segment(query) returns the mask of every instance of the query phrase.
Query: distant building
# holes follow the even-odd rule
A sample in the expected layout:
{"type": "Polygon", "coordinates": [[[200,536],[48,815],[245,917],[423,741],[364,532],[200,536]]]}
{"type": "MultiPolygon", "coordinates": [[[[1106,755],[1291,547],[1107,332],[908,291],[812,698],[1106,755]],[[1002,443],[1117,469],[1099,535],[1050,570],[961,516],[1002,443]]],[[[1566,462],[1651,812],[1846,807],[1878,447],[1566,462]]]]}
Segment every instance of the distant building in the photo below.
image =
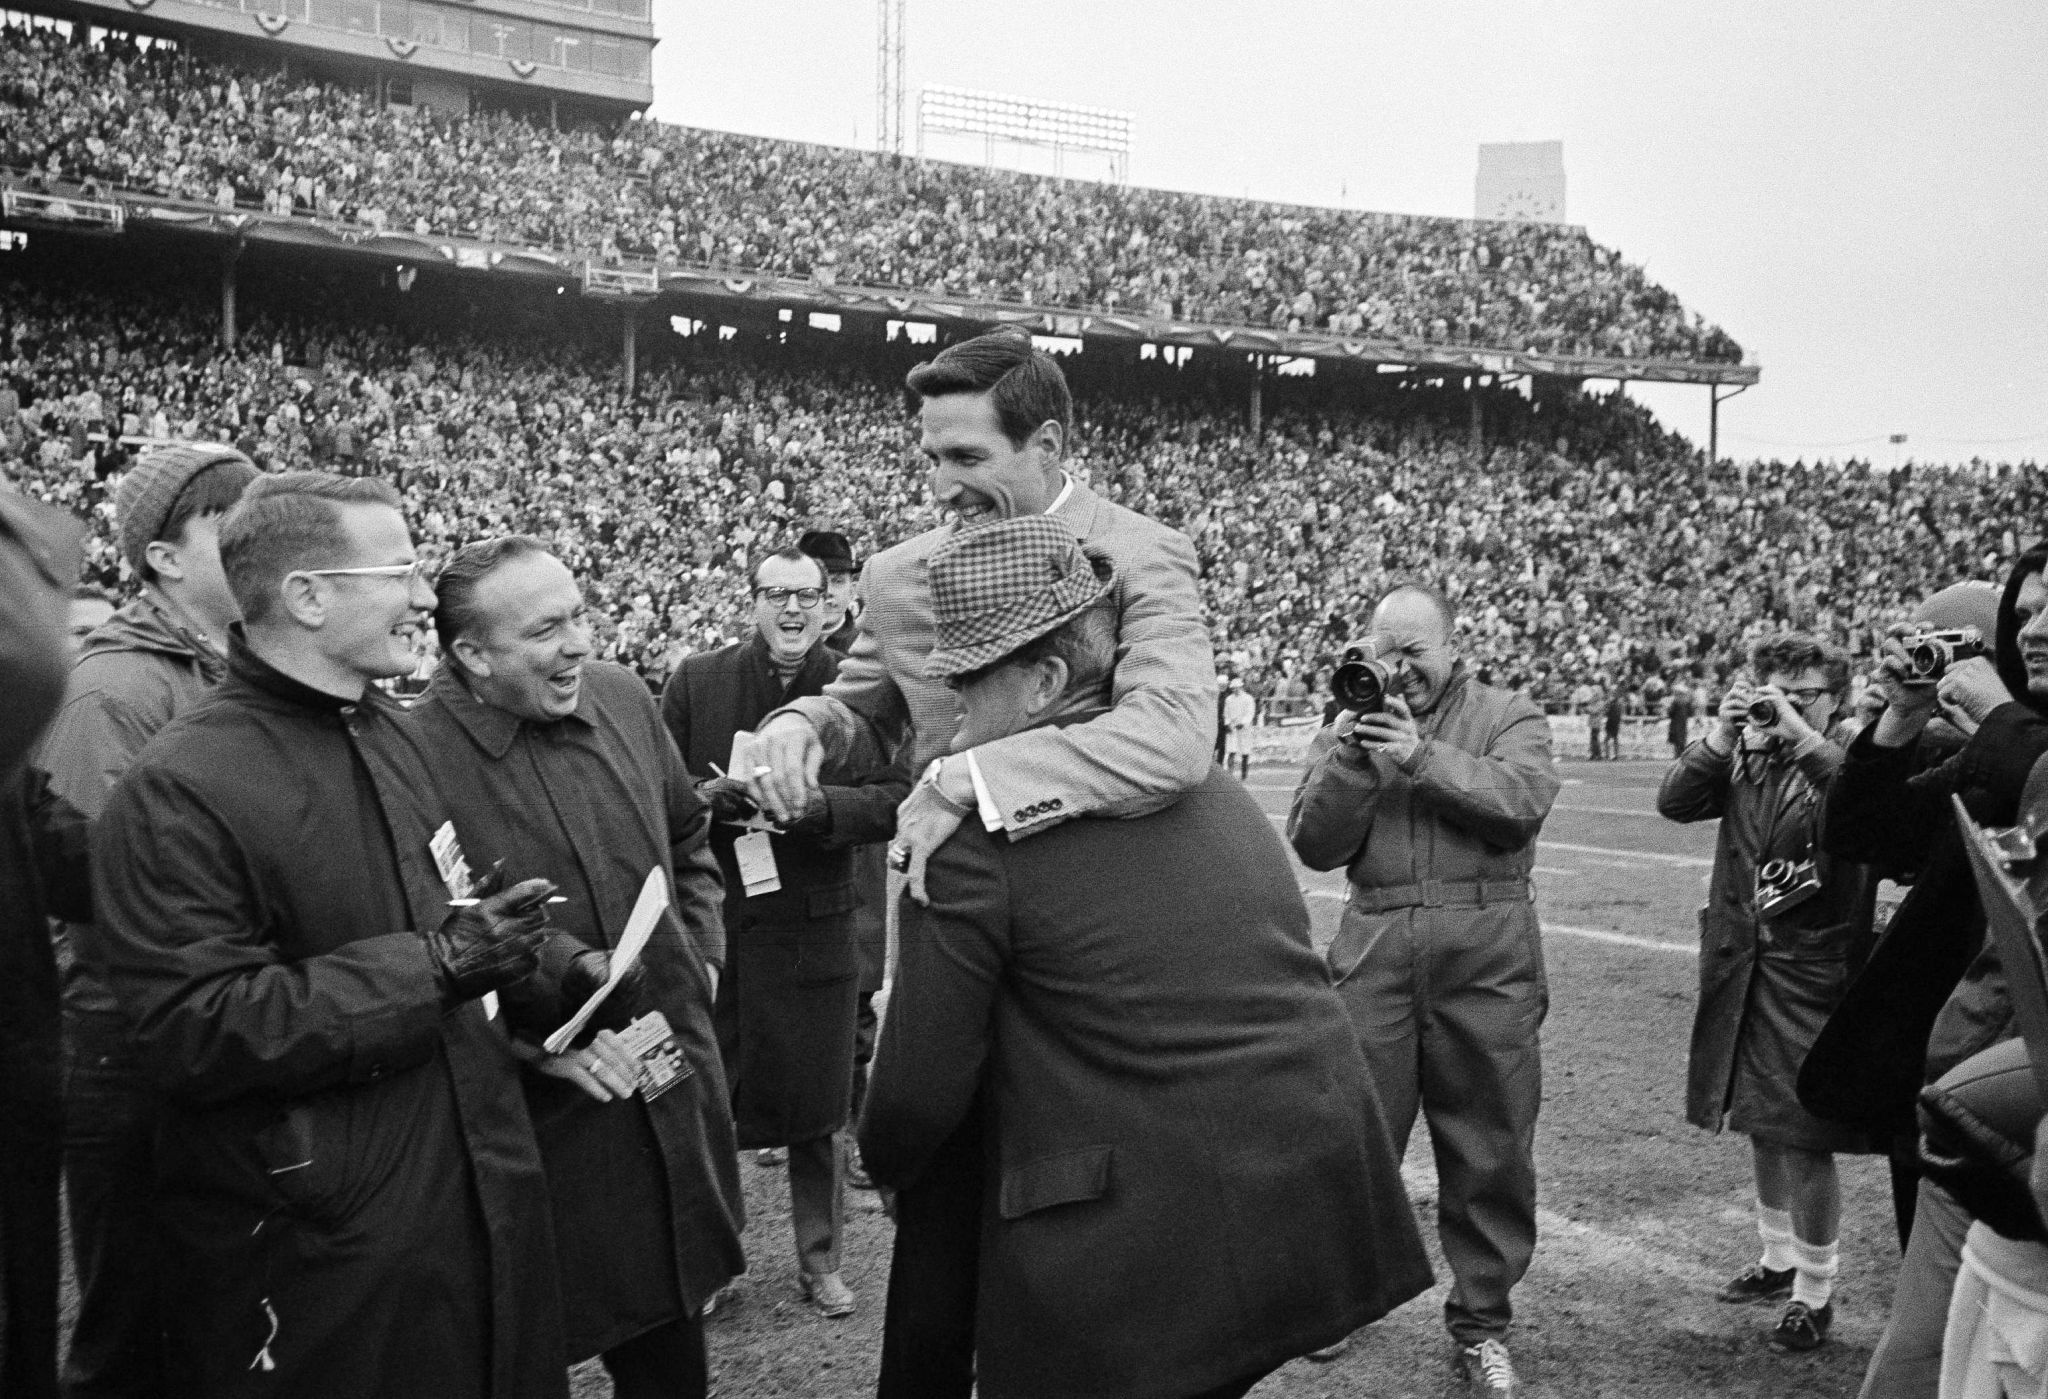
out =
{"type": "Polygon", "coordinates": [[[647,0],[12,0],[10,6],[75,22],[176,40],[192,52],[259,73],[266,71],[350,83],[386,102],[456,112],[508,109],[559,121],[585,115],[614,119],[652,104],[651,55],[655,39],[647,0]]]}
{"type": "Polygon", "coordinates": [[[1566,222],[1566,184],[1561,141],[1489,144],[1479,145],[1474,214],[1475,218],[1554,223],[1566,222]]]}

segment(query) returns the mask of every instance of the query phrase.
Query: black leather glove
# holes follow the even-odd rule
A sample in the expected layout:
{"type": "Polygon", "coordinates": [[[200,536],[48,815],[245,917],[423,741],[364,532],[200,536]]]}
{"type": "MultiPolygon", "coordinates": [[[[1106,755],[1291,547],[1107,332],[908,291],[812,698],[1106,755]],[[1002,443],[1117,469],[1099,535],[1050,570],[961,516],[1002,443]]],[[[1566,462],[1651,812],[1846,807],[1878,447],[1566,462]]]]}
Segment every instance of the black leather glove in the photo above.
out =
{"type": "Polygon", "coordinates": [[[425,933],[425,940],[436,965],[444,994],[452,1003],[470,1000],[512,984],[534,971],[548,924],[545,901],[558,887],[546,879],[532,879],[482,898],[477,904],[453,909],[438,928],[425,933]]]}
{"type": "Polygon", "coordinates": [[[730,777],[718,777],[705,780],[697,785],[697,790],[710,808],[715,819],[736,822],[743,821],[755,814],[758,808],[749,795],[745,784],[730,777]]]}
{"type": "MultiPolygon", "coordinates": [[[[598,1030],[622,1031],[643,1011],[647,982],[643,964],[636,961],[596,1012],[576,1042],[584,1043],[598,1030]]],[[[561,1007],[564,1017],[574,1015],[609,977],[609,957],[606,952],[594,949],[578,954],[570,963],[561,981],[561,1007]]]]}

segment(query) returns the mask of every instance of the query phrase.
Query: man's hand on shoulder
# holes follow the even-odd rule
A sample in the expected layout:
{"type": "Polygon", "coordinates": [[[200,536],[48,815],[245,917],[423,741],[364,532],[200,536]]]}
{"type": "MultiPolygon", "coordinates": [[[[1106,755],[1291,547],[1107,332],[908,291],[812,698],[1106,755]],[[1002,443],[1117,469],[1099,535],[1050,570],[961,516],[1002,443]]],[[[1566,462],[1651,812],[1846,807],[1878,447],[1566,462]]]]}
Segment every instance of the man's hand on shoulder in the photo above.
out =
{"type": "Polygon", "coordinates": [[[753,737],[750,772],[730,775],[745,782],[752,800],[778,824],[786,827],[795,823],[823,799],[819,778],[824,759],[824,748],[815,727],[800,714],[786,713],[769,720],[753,737]]]}
{"type": "Polygon", "coordinates": [[[890,847],[890,865],[906,875],[911,897],[922,906],[930,906],[924,875],[930,857],[950,838],[977,805],[972,781],[964,760],[950,762],[937,759],[898,809],[896,836],[890,847]]]}

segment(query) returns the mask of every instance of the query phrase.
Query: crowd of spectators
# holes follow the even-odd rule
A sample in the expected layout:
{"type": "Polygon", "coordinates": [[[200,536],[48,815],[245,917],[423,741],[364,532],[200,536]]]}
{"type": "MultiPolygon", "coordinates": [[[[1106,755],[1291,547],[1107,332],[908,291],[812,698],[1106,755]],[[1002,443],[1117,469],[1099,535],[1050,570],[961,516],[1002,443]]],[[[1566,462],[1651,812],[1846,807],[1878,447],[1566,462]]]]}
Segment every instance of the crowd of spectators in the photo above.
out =
{"type": "MultiPolygon", "coordinates": [[[[1462,396],[1418,389],[1368,409],[1277,405],[1255,439],[1234,402],[1091,393],[1082,386],[1076,467],[1098,489],[1191,534],[1220,655],[1265,695],[1315,694],[1363,608],[1391,578],[1433,579],[1460,605],[1467,652],[1493,675],[1562,708],[1587,683],[1637,696],[1729,674],[1755,632],[1797,625],[1869,654],[1873,632],[1925,594],[1963,577],[2001,577],[2048,498],[2032,467],[1872,470],[1867,464],[1714,466],[1628,399],[1571,395],[1536,405],[1509,391],[1487,401],[1485,444],[1474,445],[1462,396]]],[[[262,464],[379,472],[400,483],[422,541],[440,548],[506,529],[543,533],[588,582],[607,650],[658,683],[681,656],[745,634],[745,560],[760,547],[815,526],[849,533],[863,555],[936,522],[897,376],[852,353],[701,335],[655,357],[634,396],[620,388],[612,344],[592,336],[403,330],[341,306],[255,311],[237,353],[220,350],[210,310],[173,292],[107,294],[48,277],[0,279],[0,468],[26,490],[93,519],[96,581],[122,583],[110,525],[111,486],[136,441],[169,437],[236,441],[262,464]]]]}
{"type": "Polygon", "coordinates": [[[1281,204],[1078,181],[631,120],[610,129],[555,130],[510,113],[455,115],[387,104],[341,84],[235,73],[171,47],[73,41],[52,30],[0,30],[0,164],[46,182],[91,183],[173,198],[408,231],[567,250],[602,260],[637,258],[1047,306],[1122,309],[1188,320],[1565,354],[1737,362],[1741,347],[1580,227],[1401,215],[1281,204]]]}

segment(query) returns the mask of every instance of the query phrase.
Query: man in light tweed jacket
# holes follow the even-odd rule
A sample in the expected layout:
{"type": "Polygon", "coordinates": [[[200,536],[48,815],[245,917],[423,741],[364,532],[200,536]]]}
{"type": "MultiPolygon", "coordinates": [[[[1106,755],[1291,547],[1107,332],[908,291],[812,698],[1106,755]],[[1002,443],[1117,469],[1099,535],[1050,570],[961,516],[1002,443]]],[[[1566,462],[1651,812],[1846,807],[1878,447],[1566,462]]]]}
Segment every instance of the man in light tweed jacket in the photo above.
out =
{"type": "Polygon", "coordinates": [[[933,494],[957,519],[876,554],[863,570],[861,630],[835,681],[818,697],[797,701],[769,718],[759,731],[752,782],[756,798],[778,821],[797,819],[812,804],[823,764],[875,765],[910,744],[910,770],[924,777],[900,810],[895,858],[922,903],[924,862],[971,811],[1015,840],[1084,814],[1143,815],[1206,778],[1216,724],[1213,652],[1200,609],[1195,552],[1186,536],[1098,496],[1060,468],[1071,438],[1071,397],[1058,365],[1020,334],[996,333],[953,345],[906,377],[921,403],[922,450],[933,464],[933,494]],[[947,757],[961,715],[957,695],[924,672],[936,638],[926,559],[959,530],[1039,512],[1055,516],[1116,569],[1119,625],[1112,709],[1085,724],[1023,732],[947,757]]]}

